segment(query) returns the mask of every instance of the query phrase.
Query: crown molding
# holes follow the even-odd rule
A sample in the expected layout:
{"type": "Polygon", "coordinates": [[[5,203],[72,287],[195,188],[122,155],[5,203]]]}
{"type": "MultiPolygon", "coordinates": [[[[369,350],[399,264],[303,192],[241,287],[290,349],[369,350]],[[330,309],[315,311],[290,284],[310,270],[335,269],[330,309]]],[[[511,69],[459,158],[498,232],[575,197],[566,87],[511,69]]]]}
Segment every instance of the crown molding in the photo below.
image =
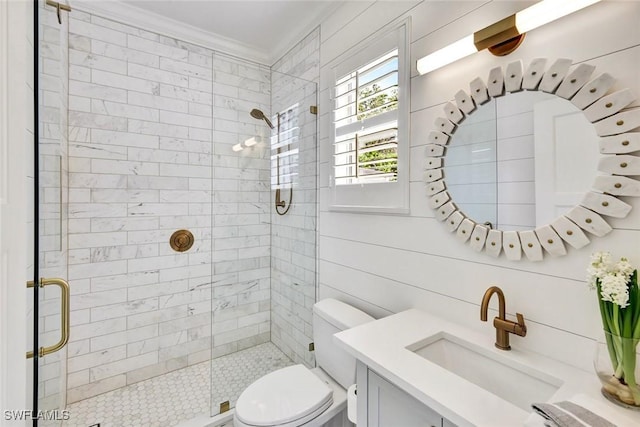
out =
{"type": "Polygon", "coordinates": [[[269,57],[269,62],[271,66],[283,58],[295,45],[303,40],[315,29],[323,22],[344,5],[345,1],[331,1],[332,5],[324,9],[322,13],[310,19],[308,19],[299,26],[298,31],[291,31],[289,36],[283,39],[272,51],[269,57]]]}
{"type": "Polygon", "coordinates": [[[74,9],[93,14],[142,29],[177,39],[220,52],[268,66],[272,64],[272,56],[266,52],[249,45],[184,23],[125,3],[119,0],[100,1],[90,0],[75,0],[72,5],[74,9]]]}

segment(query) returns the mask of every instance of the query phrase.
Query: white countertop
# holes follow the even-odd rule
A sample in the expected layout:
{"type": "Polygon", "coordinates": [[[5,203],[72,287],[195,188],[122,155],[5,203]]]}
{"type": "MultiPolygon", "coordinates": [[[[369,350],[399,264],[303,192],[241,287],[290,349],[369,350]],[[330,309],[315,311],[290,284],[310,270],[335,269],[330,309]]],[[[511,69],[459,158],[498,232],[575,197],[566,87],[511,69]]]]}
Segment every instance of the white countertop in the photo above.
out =
{"type": "MultiPolygon", "coordinates": [[[[561,386],[548,402],[568,400],[581,392],[598,401],[598,408],[606,408],[607,414],[598,413],[605,418],[609,415],[629,420],[628,426],[640,426],[640,413],[618,407],[605,399],[600,393],[600,383],[595,374],[587,372],[529,351],[522,351],[512,346],[512,351],[505,351],[494,348],[495,335],[492,331],[484,335],[416,309],[412,309],[338,333],[334,337],[336,343],[381,375],[458,426],[508,427],[521,426],[542,426],[542,418],[512,404],[405,348],[429,337],[443,332],[479,346],[500,358],[505,358],[520,366],[528,366],[560,380],[561,386]]],[[[620,423],[619,427],[628,427],[620,423]]]]}

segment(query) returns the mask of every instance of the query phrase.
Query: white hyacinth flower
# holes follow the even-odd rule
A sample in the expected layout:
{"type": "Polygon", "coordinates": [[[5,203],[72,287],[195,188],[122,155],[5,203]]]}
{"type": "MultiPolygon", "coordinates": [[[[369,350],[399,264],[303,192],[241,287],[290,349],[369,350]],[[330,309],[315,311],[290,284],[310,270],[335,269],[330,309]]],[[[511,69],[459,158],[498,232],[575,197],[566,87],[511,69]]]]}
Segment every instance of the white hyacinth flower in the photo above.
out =
{"type": "Polygon", "coordinates": [[[622,308],[629,306],[629,295],[627,283],[627,279],[624,275],[618,274],[608,274],[601,279],[601,296],[604,301],[608,301],[618,305],[622,308]]]}

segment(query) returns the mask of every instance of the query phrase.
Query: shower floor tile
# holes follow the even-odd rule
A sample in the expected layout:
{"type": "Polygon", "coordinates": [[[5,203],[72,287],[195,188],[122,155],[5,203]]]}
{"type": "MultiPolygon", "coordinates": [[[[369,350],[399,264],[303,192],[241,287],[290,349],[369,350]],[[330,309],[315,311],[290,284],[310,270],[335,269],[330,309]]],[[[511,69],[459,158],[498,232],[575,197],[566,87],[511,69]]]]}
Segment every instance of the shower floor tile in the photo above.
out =
{"type": "Polygon", "coordinates": [[[272,343],[266,343],[245,350],[175,371],[71,404],[67,408],[70,414],[70,419],[63,422],[62,427],[89,427],[99,423],[100,427],[168,427],[210,412],[210,401],[218,411],[219,403],[229,400],[233,408],[240,393],[251,383],[268,373],[294,363],[272,343]],[[211,376],[213,372],[213,387],[211,387],[211,376]],[[210,388],[215,389],[212,394],[210,388]]]}

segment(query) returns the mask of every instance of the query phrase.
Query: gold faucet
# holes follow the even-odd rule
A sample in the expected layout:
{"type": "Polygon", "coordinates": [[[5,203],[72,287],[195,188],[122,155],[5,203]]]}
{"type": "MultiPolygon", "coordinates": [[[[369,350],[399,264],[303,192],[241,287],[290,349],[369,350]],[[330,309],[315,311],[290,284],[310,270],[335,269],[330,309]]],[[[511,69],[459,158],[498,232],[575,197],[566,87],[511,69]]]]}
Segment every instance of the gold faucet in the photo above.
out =
{"type": "Polygon", "coordinates": [[[482,298],[481,309],[480,315],[481,321],[487,321],[488,307],[490,299],[495,292],[498,296],[499,304],[499,316],[494,318],[493,324],[496,329],[496,341],[495,346],[502,350],[510,350],[509,337],[509,332],[524,337],[526,334],[526,328],[523,315],[516,312],[517,319],[517,323],[507,320],[505,316],[505,298],[502,290],[496,286],[489,287],[482,298]]]}

